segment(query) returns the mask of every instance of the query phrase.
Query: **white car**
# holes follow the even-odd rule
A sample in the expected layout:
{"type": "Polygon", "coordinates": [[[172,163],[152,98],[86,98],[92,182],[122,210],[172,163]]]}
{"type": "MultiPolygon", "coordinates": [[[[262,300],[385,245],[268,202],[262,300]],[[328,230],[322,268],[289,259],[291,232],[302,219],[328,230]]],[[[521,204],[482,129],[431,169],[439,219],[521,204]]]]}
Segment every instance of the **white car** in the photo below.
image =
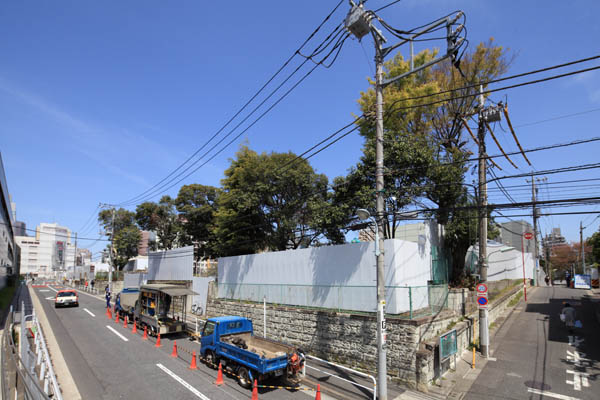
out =
{"type": "Polygon", "coordinates": [[[55,308],[62,306],[73,306],[78,307],[79,304],[77,291],[73,290],[61,290],[56,294],[55,303],[55,308]]]}

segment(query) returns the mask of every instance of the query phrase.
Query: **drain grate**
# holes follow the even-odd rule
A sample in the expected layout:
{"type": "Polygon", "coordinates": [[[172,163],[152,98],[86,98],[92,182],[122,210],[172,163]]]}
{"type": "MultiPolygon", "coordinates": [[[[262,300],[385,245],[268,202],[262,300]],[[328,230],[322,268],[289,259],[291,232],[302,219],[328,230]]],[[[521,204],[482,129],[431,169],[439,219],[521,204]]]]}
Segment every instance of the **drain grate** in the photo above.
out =
{"type": "Polygon", "coordinates": [[[524,383],[527,387],[540,390],[547,391],[551,389],[551,386],[542,382],[534,381],[527,381],[524,383]]]}

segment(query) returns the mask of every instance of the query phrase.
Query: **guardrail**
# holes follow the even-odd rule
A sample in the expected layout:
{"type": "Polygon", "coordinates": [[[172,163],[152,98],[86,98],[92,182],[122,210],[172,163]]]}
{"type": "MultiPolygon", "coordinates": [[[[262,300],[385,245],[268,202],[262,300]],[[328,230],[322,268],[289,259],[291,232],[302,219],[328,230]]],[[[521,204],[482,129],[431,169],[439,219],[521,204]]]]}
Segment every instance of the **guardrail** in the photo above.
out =
{"type": "Polygon", "coordinates": [[[2,398],[7,399],[47,400],[52,399],[62,400],[62,395],[56,378],[39,323],[35,315],[35,309],[30,315],[25,315],[25,306],[23,301],[20,312],[14,312],[12,306],[11,307],[6,320],[1,348],[2,354],[1,372],[2,376],[2,398]],[[28,333],[34,335],[35,351],[31,346],[29,342],[28,333]],[[28,318],[32,324],[32,328],[26,327],[28,318]],[[17,316],[19,321],[15,321],[15,315],[17,316]]]}
{"type": "Polygon", "coordinates": [[[373,387],[372,389],[368,387],[333,374],[325,371],[320,370],[314,367],[309,366],[305,360],[304,366],[303,375],[306,376],[306,368],[312,369],[324,374],[343,381],[357,387],[360,387],[373,392],[373,400],[377,400],[377,385],[375,377],[350,368],[346,367],[342,365],[330,362],[311,355],[305,355],[305,359],[312,359],[332,366],[349,372],[356,375],[369,379],[373,382],[373,387]]]}

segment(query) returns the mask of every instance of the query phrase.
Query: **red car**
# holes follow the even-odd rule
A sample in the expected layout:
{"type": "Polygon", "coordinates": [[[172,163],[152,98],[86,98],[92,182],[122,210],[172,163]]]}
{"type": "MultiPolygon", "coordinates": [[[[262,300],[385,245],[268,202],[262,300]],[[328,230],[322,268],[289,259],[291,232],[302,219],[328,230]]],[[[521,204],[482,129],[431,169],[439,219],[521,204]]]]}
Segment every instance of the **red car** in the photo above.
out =
{"type": "Polygon", "coordinates": [[[66,290],[61,290],[56,294],[55,303],[55,308],[62,306],[72,306],[79,307],[78,295],[75,290],[68,289],[66,290]]]}

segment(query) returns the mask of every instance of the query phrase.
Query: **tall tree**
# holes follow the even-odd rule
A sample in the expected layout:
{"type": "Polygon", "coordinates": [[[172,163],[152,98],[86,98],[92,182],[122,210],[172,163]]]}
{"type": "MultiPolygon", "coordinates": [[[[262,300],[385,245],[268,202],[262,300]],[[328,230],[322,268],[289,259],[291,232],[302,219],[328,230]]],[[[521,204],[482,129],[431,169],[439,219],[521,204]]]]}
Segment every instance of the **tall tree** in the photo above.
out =
{"type": "Polygon", "coordinates": [[[208,258],[215,256],[215,249],[216,239],[213,232],[214,215],[217,209],[217,202],[221,190],[215,187],[196,184],[191,184],[182,186],[174,203],[179,214],[179,218],[184,236],[184,240],[186,244],[193,243],[198,246],[199,250],[198,256],[204,256],[208,258]]]}
{"type": "MultiPolygon", "coordinates": [[[[468,149],[463,129],[462,118],[476,110],[478,83],[493,79],[505,73],[511,60],[507,56],[507,51],[490,40],[464,56],[461,65],[464,77],[453,68],[450,62],[443,62],[433,67],[408,76],[384,88],[384,131],[385,187],[387,218],[379,222],[384,224],[386,237],[393,238],[399,221],[397,214],[410,205],[429,206],[433,203],[439,210],[433,214],[438,222],[447,225],[447,231],[453,232],[444,245],[452,256],[453,277],[458,280],[463,276],[465,254],[471,243],[465,242],[469,236],[463,220],[465,216],[453,210],[455,206],[469,205],[469,200],[464,182],[468,169],[467,160],[472,153],[468,149]],[[455,91],[441,95],[435,94],[449,90],[455,91]]],[[[360,133],[365,139],[365,144],[360,162],[345,180],[359,182],[358,186],[368,187],[373,195],[367,196],[368,190],[356,191],[357,206],[370,209],[374,215],[375,161],[375,91],[371,88],[362,94],[358,102],[366,118],[360,120],[360,133]]],[[[411,65],[399,54],[384,64],[384,78],[391,78],[409,71],[411,65]]],[[[424,50],[415,57],[415,67],[424,64],[436,58],[437,51],[424,50]]]]}
{"type": "Polygon", "coordinates": [[[178,243],[178,239],[181,233],[181,226],[179,222],[175,207],[175,201],[169,196],[163,196],[158,203],[150,202],[146,202],[139,204],[136,208],[135,219],[142,230],[155,231],[158,239],[158,248],[166,250],[172,249],[178,243]]]}
{"type": "Polygon", "coordinates": [[[114,266],[120,270],[126,265],[130,258],[137,256],[137,247],[141,239],[141,234],[135,223],[135,213],[129,211],[121,208],[114,211],[114,226],[113,223],[113,211],[106,209],[99,212],[98,220],[111,239],[114,235],[113,244],[113,252],[114,266]]]}
{"type": "Polygon", "coordinates": [[[236,155],[230,166],[225,172],[225,177],[222,181],[223,191],[219,198],[217,211],[215,215],[215,233],[218,238],[220,255],[229,255],[253,253],[260,251],[293,249],[313,245],[331,233],[335,240],[339,240],[338,232],[332,230],[331,221],[324,217],[325,209],[330,206],[328,199],[328,181],[325,175],[315,173],[307,161],[298,158],[293,153],[266,153],[258,154],[244,145],[236,155]]]}

